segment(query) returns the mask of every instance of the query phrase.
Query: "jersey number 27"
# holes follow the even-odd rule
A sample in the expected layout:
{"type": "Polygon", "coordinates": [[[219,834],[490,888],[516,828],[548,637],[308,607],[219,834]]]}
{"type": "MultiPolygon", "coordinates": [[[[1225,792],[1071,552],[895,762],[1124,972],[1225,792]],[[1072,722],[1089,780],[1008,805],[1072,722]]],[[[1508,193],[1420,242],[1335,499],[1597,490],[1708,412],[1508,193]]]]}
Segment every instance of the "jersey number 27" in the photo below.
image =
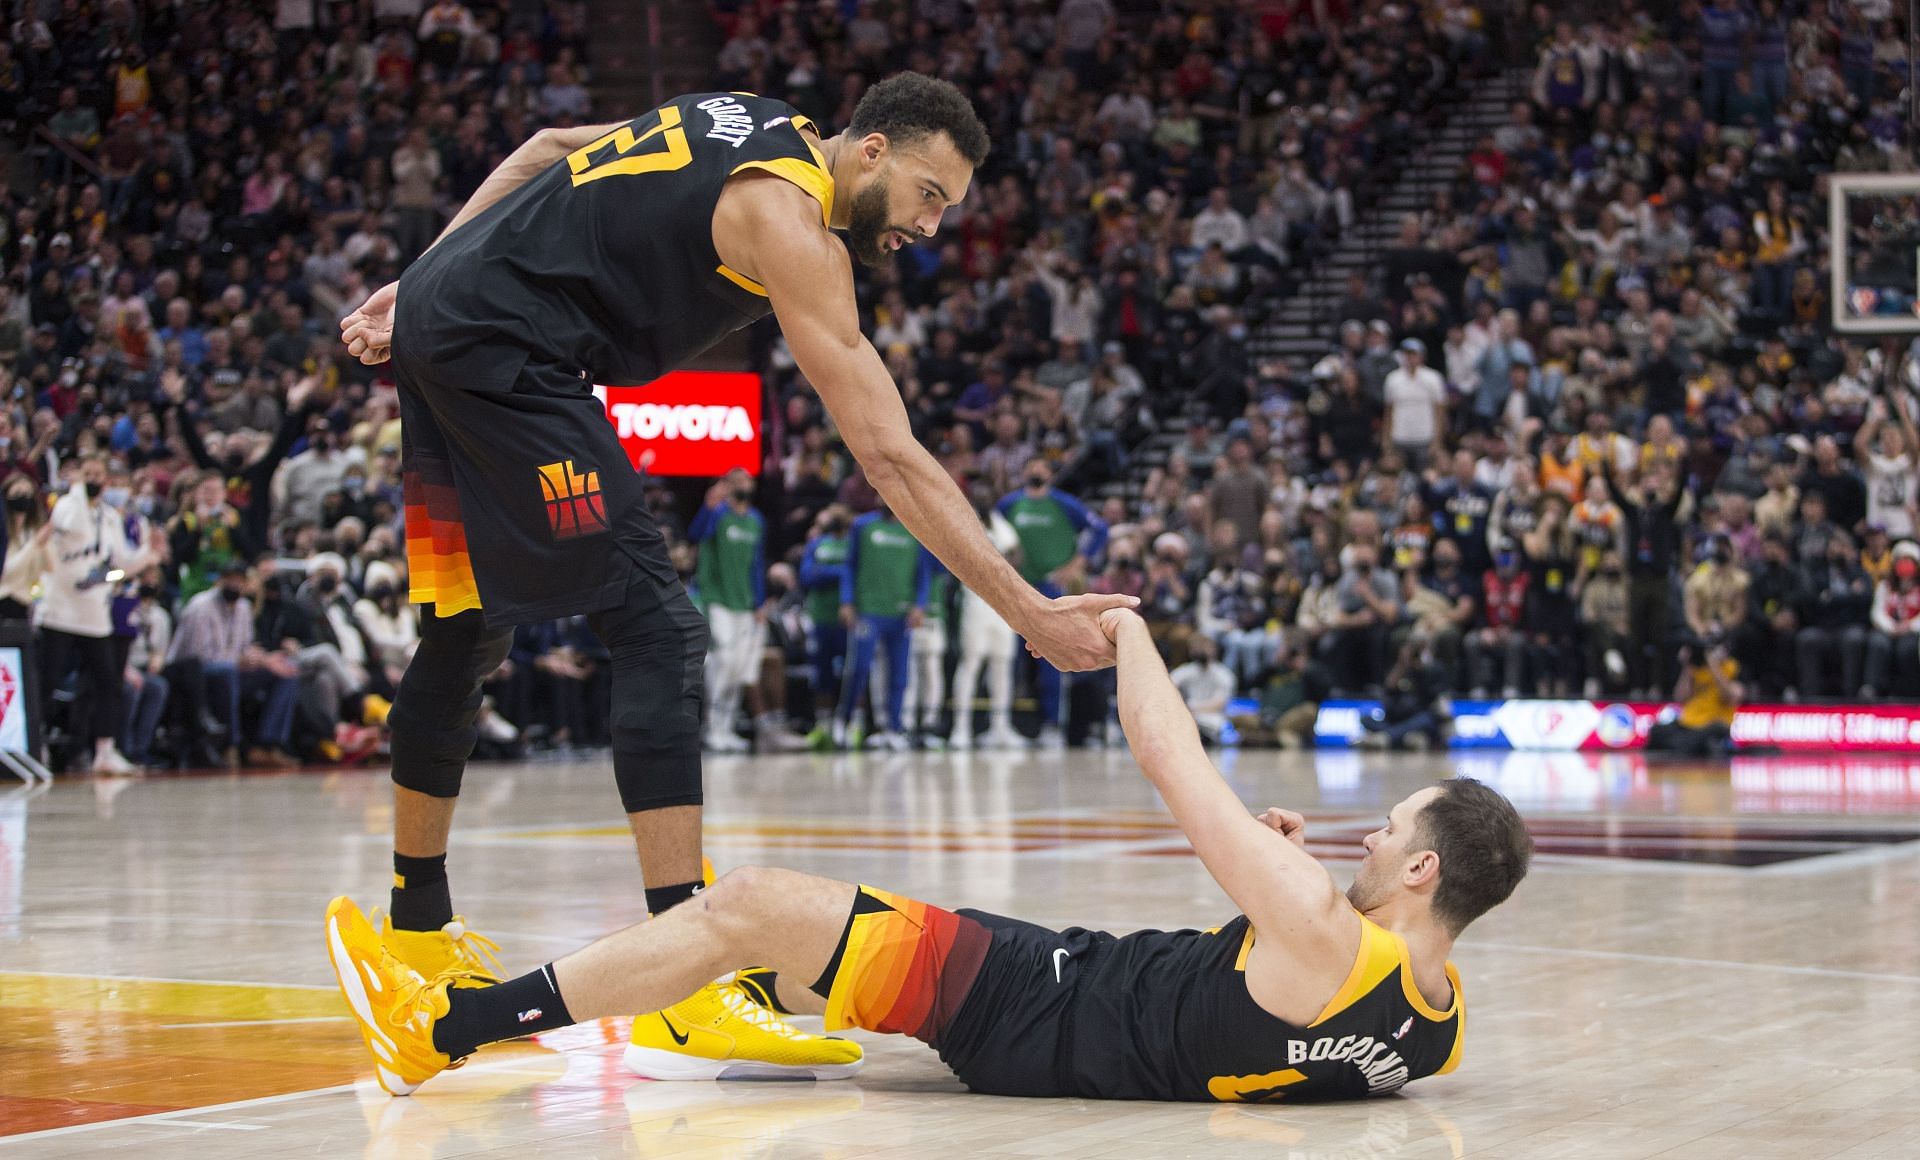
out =
{"type": "Polygon", "coordinates": [[[658,123],[637,137],[631,124],[626,124],[568,155],[567,160],[574,188],[611,175],[669,172],[682,168],[692,160],[680,109],[668,104],[657,110],[658,123]],[[635,152],[644,144],[656,138],[666,145],[664,149],[635,152]],[[610,145],[612,151],[610,157],[604,154],[610,145]]]}

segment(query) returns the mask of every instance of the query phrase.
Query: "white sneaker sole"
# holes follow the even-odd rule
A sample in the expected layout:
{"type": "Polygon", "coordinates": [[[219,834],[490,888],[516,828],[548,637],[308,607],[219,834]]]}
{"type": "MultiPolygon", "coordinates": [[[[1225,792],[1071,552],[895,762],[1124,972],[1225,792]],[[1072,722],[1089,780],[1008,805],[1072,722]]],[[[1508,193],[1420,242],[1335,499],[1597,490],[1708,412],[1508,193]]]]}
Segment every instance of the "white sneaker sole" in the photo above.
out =
{"type": "Polygon", "coordinates": [[[863,1068],[864,1058],[847,1064],[831,1065],[782,1065],[753,1060],[714,1060],[630,1044],[623,1053],[622,1063],[629,1072],[641,1078],[660,1081],[733,1080],[837,1080],[851,1078],[863,1068]]]}
{"type": "MultiPolygon", "coordinates": [[[[373,1017],[370,1000],[365,983],[339,933],[337,918],[329,917],[327,931],[329,957],[339,984],[361,1029],[370,1053],[378,1057],[392,1048],[392,1042],[373,1017]]],[[[377,1060],[375,1065],[378,1084],[391,1095],[398,1097],[410,1095],[420,1085],[407,1083],[377,1060]]]]}

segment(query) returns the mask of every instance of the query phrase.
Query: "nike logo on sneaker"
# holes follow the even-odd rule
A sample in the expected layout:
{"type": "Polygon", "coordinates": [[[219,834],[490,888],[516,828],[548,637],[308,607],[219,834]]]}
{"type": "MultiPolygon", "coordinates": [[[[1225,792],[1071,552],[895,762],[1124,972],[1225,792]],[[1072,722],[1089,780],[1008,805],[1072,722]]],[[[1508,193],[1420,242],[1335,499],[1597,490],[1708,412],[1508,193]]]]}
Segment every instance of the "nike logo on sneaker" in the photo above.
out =
{"type": "Polygon", "coordinates": [[[1058,948],[1053,953],[1053,964],[1057,983],[1062,981],[1062,966],[1064,961],[1070,957],[1070,951],[1065,948],[1058,948]]]}
{"type": "Polygon", "coordinates": [[[671,1036],[677,1045],[684,1046],[689,1042],[690,1036],[679,1032],[672,1022],[664,1014],[660,1016],[667,1027],[671,1036]]]}

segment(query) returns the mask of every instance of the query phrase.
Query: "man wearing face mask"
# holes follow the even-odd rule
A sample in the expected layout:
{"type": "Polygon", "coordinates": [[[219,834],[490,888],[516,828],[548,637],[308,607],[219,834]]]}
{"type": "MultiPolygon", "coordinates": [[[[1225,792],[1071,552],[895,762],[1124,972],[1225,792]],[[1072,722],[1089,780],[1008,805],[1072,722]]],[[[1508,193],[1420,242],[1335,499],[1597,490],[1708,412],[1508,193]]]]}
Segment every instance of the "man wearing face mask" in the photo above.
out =
{"type": "Polygon", "coordinates": [[[137,572],[153,561],[145,543],[128,542],[124,517],[103,500],[109,470],[105,459],[97,455],[83,460],[77,482],[55,505],[50,518],[49,563],[39,617],[45,656],[46,689],[52,692],[72,673],[80,674],[84,695],[74,703],[68,730],[82,742],[90,743],[92,772],[120,774],[136,770],[114,743],[123,722],[122,666],[112,633],[111,607],[114,573],[137,572]]]}
{"type": "Polygon", "coordinates": [[[273,511],[277,520],[291,519],[313,521],[321,519],[323,498],[330,492],[338,490],[349,465],[358,463],[359,448],[344,453],[338,449],[338,436],[325,418],[316,416],[310,425],[307,449],[289,459],[273,481],[273,511]]]}
{"type": "Polygon", "coordinates": [[[255,644],[254,603],[247,596],[252,574],[245,560],[233,559],[222,565],[216,586],[185,603],[166,659],[176,687],[189,683],[189,702],[212,706],[227,731],[229,750],[225,763],[284,769],[297,764],[287,751],[300,693],[296,668],[255,644]],[[264,701],[253,736],[247,737],[243,732],[242,703],[255,698],[264,701]]]}
{"type": "Polygon", "coordinates": [[[688,539],[698,546],[696,596],[707,613],[711,642],[706,665],[708,708],[705,748],[715,752],[745,752],[750,746],[735,732],[734,722],[744,688],[755,683],[766,634],[765,550],[765,518],[751,504],[753,492],[750,476],[738,469],[710,487],[704,505],[689,528],[688,539]]]}
{"type": "MultiPolygon", "coordinates": [[[[342,476],[339,489],[339,513],[341,518],[355,518],[363,521],[369,516],[370,498],[368,492],[366,466],[350,462],[342,476]]],[[[340,521],[336,519],[333,525],[337,528],[340,521]]]]}
{"type": "Polygon", "coordinates": [[[1727,640],[1734,629],[1745,621],[1749,610],[1748,591],[1752,582],[1746,570],[1735,562],[1731,543],[1725,535],[1716,533],[1708,537],[1702,549],[1701,562],[1683,584],[1683,615],[1692,634],[1699,639],[1727,640]]]}

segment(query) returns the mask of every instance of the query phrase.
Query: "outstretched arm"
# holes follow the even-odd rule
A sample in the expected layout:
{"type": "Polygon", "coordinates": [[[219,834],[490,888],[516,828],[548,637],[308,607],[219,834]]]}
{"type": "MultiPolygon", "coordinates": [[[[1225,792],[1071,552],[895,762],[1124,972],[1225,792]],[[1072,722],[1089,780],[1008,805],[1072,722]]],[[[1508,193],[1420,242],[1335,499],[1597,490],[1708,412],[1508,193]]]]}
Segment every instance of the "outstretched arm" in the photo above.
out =
{"type": "Polygon", "coordinates": [[[763,284],[797,364],[819,394],[847,446],[865,470],[869,480],[908,529],[966,585],[981,596],[1044,657],[1066,671],[1100,668],[1112,663],[1112,648],[1094,621],[1101,609],[1133,605],[1131,597],[1087,596],[1048,600],[1024,581],[989,540],[968,499],[929,451],[914,438],[897,386],[860,328],[845,247],[823,228],[805,226],[807,215],[819,222],[818,204],[791,183],[770,178],[750,182],[739,192],[756,199],[748,237],[733,239],[727,263],[763,284]]]}
{"type": "Polygon", "coordinates": [[[1132,753],[1216,882],[1259,928],[1281,938],[1294,953],[1310,957],[1323,953],[1334,959],[1351,956],[1350,908],[1325,869],[1282,831],[1252,815],[1208,759],[1191,714],[1172,683],[1144,620],[1127,609],[1103,613],[1100,624],[1115,641],[1118,659],[1119,716],[1132,753]]]}

